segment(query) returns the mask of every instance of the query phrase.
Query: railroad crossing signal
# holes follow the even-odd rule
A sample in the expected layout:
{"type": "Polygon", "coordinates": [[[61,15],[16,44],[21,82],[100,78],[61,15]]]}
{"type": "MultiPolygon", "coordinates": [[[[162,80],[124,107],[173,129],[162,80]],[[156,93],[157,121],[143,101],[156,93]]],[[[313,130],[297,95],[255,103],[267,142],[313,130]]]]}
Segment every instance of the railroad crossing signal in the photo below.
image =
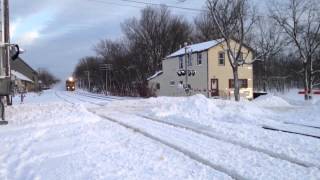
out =
{"type": "Polygon", "coordinates": [[[188,71],[184,70],[179,70],[177,73],[178,76],[187,76],[185,75],[191,76],[195,76],[196,75],[196,71],[194,70],[186,70],[188,71]]]}

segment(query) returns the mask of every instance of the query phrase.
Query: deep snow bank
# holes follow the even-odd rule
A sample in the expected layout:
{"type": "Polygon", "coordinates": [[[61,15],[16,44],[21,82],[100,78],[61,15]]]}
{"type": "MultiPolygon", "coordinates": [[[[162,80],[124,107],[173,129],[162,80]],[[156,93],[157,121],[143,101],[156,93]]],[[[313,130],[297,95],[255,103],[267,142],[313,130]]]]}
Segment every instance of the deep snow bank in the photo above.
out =
{"type": "Polygon", "coordinates": [[[213,121],[219,121],[235,123],[242,123],[257,124],[261,123],[259,117],[264,114],[269,113],[264,109],[251,102],[245,101],[238,102],[222,100],[214,99],[209,99],[202,95],[197,95],[189,97],[166,97],[152,98],[146,101],[151,104],[155,105],[147,112],[149,115],[154,116],[161,118],[183,118],[187,120],[197,121],[199,123],[207,125],[211,125],[213,121]]]}
{"type": "Polygon", "coordinates": [[[277,96],[271,95],[264,95],[266,96],[261,96],[254,100],[253,103],[259,106],[266,107],[292,107],[292,105],[288,102],[282,98],[277,96]]]}

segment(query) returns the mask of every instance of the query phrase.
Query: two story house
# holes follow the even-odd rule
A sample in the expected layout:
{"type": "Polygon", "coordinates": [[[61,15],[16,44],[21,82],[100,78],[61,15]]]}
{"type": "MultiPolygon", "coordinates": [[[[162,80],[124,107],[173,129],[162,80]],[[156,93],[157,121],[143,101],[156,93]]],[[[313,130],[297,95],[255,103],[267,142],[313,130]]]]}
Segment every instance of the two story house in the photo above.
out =
{"type": "MultiPolygon", "coordinates": [[[[226,43],[221,39],[214,40],[187,46],[187,49],[183,48],[166,57],[162,63],[163,70],[158,72],[153,76],[148,79],[150,88],[154,90],[157,96],[182,96],[186,95],[184,88],[187,80],[185,76],[181,76],[181,72],[185,73],[186,65],[189,71],[185,74],[188,76],[188,85],[191,95],[200,93],[208,97],[233,97],[234,89],[234,84],[232,68],[229,61],[226,50],[226,43]]],[[[245,64],[240,66],[239,67],[240,96],[249,99],[253,99],[253,66],[245,64]]],[[[253,57],[253,51],[248,47],[242,47],[242,58],[244,58],[246,62],[250,62],[253,57]]],[[[234,50],[238,49],[239,45],[235,40],[230,43],[234,50]]]]}

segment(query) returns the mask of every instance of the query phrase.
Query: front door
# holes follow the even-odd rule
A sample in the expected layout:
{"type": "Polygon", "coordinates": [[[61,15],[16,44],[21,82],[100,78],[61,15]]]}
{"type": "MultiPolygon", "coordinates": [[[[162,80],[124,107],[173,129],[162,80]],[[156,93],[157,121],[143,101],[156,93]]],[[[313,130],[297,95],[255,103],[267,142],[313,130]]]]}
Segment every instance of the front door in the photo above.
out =
{"type": "Polygon", "coordinates": [[[219,96],[219,90],[218,79],[211,79],[211,95],[212,97],[217,96],[219,96]]]}

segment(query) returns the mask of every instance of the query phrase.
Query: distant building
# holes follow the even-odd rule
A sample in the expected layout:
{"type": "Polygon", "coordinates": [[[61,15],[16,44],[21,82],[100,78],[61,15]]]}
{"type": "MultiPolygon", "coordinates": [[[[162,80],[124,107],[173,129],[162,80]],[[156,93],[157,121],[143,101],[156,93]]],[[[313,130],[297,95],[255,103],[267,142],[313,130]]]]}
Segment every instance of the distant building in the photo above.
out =
{"type": "MultiPolygon", "coordinates": [[[[191,70],[191,76],[188,76],[188,84],[191,89],[191,94],[202,94],[208,97],[229,97],[233,96],[234,90],[233,72],[227,55],[223,47],[227,44],[222,40],[215,40],[188,46],[187,52],[193,51],[191,57],[185,64],[185,48],[183,48],[166,57],[162,62],[163,70],[158,72],[153,76],[148,79],[150,88],[154,89],[157,96],[181,96],[185,95],[184,87],[182,86],[186,84],[185,76],[178,76],[177,72],[185,71],[185,66],[188,66],[188,69],[191,70]]],[[[253,99],[253,69],[252,65],[242,65],[239,67],[240,95],[248,99],[253,99]]],[[[248,47],[243,47],[242,52],[242,57],[249,61],[253,59],[253,51],[248,47]]],[[[232,46],[236,48],[239,44],[232,40],[232,46]]]]}
{"type": "Polygon", "coordinates": [[[20,58],[19,58],[14,61],[11,62],[11,73],[13,80],[14,78],[15,85],[16,85],[18,89],[23,89],[29,91],[37,91],[39,90],[39,86],[38,73],[30,66],[24,61],[20,58]]]}

